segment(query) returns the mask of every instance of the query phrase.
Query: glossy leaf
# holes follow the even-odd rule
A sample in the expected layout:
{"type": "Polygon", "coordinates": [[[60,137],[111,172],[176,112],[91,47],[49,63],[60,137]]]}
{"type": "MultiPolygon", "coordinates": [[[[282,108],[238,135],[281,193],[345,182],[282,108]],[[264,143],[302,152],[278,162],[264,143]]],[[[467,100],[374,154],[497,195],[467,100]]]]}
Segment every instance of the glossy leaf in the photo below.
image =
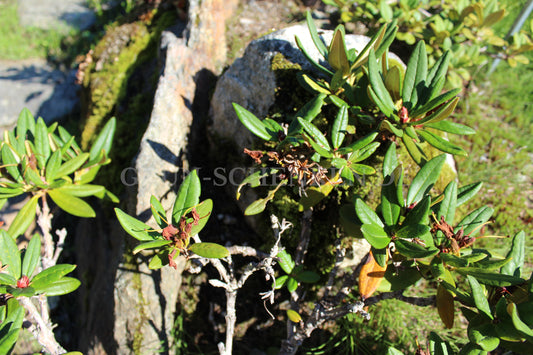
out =
{"type": "Polygon", "coordinates": [[[30,284],[36,290],[47,285],[48,284],[56,281],[62,278],[69,273],[73,271],[76,267],[76,265],[68,264],[58,264],[45,269],[33,277],[30,284]]]}
{"type": "Polygon", "coordinates": [[[521,320],[517,311],[517,306],[513,303],[509,303],[507,306],[507,313],[511,316],[512,322],[516,329],[520,332],[531,342],[533,342],[533,329],[531,328],[525,323],[521,320]]]}
{"type": "Polygon", "coordinates": [[[0,273],[0,284],[3,285],[16,285],[17,281],[17,279],[11,275],[6,273],[0,273]]]}
{"type": "Polygon", "coordinates": [[[35,234],[30,240],[25,250],[24,255],[22,266],[21,274],[27,276],[31,278],[40,260],[41,246],[41,240],[39,234],[35,234]]]}
{"type": "Polygon", "coordinates": [[[16,182],[22,182],[23,178],[18,168],[19,159],[18,158],[7,144],[4,144],[1,148],[1,155],[3,167],[13,178],[16,182]]]}
{"type": "Polygon", "coordinates": [[[35,194],[19,211],[11,224],[8,229],[8,233],[15,239],[19,236],[25,233],[28,228],[35,218],[38,202],[39,196],[35,194]]]}
{"type": "Polygon", "coordinates": [[[467,267],[462,268],[456,268],[456,271],[463,275],[470,275],[474,277],[481,283],[486,285],[504,287],[520,284],[525,281],[521,278],[509,275],[494,273],[481,268],[467,267]]]}
{"type": "Polygon", "coordinates": [[[56,178],[57,177],[61,177],[69,175],[80,168],[85,162],[89,157],[89,153],[83,153],[67,161],[60,166],[55,173],[56,178]]]}
{"type": "Polygon", "coordinates": [[[393,141],[389,147],[384,157],[383,164],[383,176],[386,177],[392,174],[396,168],[399,164],[399,163],[396,150],[396,145],[393,141]]]}
{"type": "MultiPolygon", "coordinates": [[[[391,183],[387,185],[383,184],[381,191],[381,213],[383,217],[383,220],[387,226],[392,226],[396,225],[399,220],[400,215],[401,211],[401,206],[397,199],[396,188],[395,183],[391,183]]],[[[389,176],[390,180],[393,178],[389,176]]]]}
{"type": "Polygon", "coordinates": [[[373,224],[365,224],[361,227],[361,231],[365,238],[374,248],[378,249],[382,249],[388,246],[391,240],[391,239],[384,229],[380,226],[373,224]]]}
{"type": "Polygon", "coordinates": [[[466,275],[471,288],[473,298],[477,309],[488,317],[488,318],[493,319],[493,318],[488,301],[486,297],[483,289],[477,280],[471,275],[466,275]]]}
{"type": "Polygon", "coordinates": [[[405,74],[402,95],[403,102],[409,111],[410,110],[415,107],[418,101],[418,90],[420,85],[424,85],[427,75],[427,58],[424,41],[419,41],[412,54],[408,62],[405,74]]]}
{"type": "Polygon", "coordinates": [[[436,214],[439,222],[442,216],[448,224],[452,225],[454,220],[455,212],[457,204],[457,184],[453,179],[446,187],[443,193],[444,196],[443,200],[439,203],[438,208],[436,214]]]}
{"type": "Polygon", "coordinates": [[[327,59],[332,68],[336,71],[341,71],[345,75],[349,73],[350,67],[347,56],[347,53],[344,36],[344,27],[340,25],[335,29],[332,40],[329,47],[327,59]]]}
{"type": "Polygon", "coordinates": [[[300,124],[304,129],[309,136],[315,141],[324,149],[328,151],[331,151],[331,147],[330,147],[326,138],[318,128],[311,123],[299,117],[298,116],[298,121],[300,124]]]}
{"type": "Polygon", "coordinates": [[[474,236],[479,233],[479,227],[489,220],[495,210],[487,206],[483,206],[473,211],[463,218],[463,220],[455,227],[454,232],[456,233],[462,228],[465,234],[469,234],[470,236],[474,236]]]}
{"type": "Polygon", "coordinates": [[[416,175],[413,180],[409,188],[407,196],[407,205],[419,202],[431,189],[437,180],[440,174],[441,170],[447,156],[443,154],[432,159],[425,164],[416,175]]]}
{"type": "Polygon", "coordinates": [[[106,153],[107,156],[111,149],[115,131],[116,129],[116,120],[113,116],[104,126],[98,135],[91,148],[89,153],[90,155],[90,160],[96,158],[100,153],[103,149],[106,153]]]}
{"type": "Polygon", "coordinates": [[[495,350],[498,346],[500,342],[499,338],[497,336],[493,325],[488,323],[481,324],[477,324],[470,322],[468,330],[468,336],[471,342],[475,344],[484,351],[491,351],[495,350]]]}
{"type": "Polygon", "coordinates": [[[238,117],[242,124],[251,132],[260,138],[268,141],[272,139],[272,136],[268,132],[264,123],[253,114],[247,110],[243,107],[236,103],[233,103],[233,106],[238,117]]]}
{"type": "Polygon", "coordinates": [[[166,220],[166,213],[163,207],[157,198],[153,195],[152,195],[150,199],[150,205],[152,214],[155,221],[158,225],[160,228],[164,228],[168,226],[168,224],[166,220]]]}
{"type": "Polygon", "coordinates": [[[525,233],[522,231],[514,235],[511,248],[506,257],[512,259],[501,268],[501,273],[514,276],[519,277],[521,276],[521,272],[524,265],[525,257],[525,233]]]}
{"type": "Polygon", "coordinates": [[[423,162],[425,162],[426,158],[424,153],[420,148],[415,142],[414,140],[406,135],[403,135],[402,140],[408,152],[411,157],[415,162],[417,165],[421,166],[423,162]]]}
{"type": "Polygon", "coordinates": [[[457,190],[457,206],[459,206],[463,204],[469,200],[473,197],[478,193],[482,186],[482,182],[476,182],[478,183],[474,183],[460,187],[457,190]]]}
{"type": "Polygon", "coordinates": [[[418,130],[417,133],[427,142],[434,147],[441,151],[455,155],[466,156],[468,155],[467,152],[460,147],[437,135],[429,131],[423,130],[418,130]]]}
{"type": "Polygon", "coordinates": [[[80,281],[74,278],[70,277],[62,277],[62,278],[53,282],[42,285],[39,289],[34,286],[36,294],[44,294],[47,296],[58,296],[70,293],[74,291],[81,285],[80,281]]]}
{"type": "Polygon", "coordinates": [[[50,183],[54,180],[57,175],[57,172],[61,165],[61,152],[62,151],[58,150],[53,153],[52,154],[46,165],[45,176],[47,182],[50,183]]]}
{"type": "Polygon", "coordinates": [[[340,109],[333,124],[332,129],[332,133],[331,133],[333,148],[338,149],[342,143],[344,139],[348,122],[348,110],[347,106],[340,107],[340,109]]]}
{"type": "MultiPolygon", "coordinates": [[[[324,103],[324,99],[326,98],[326,94],[318,94],[313,99],[308,102],[301,108],[297,111],[294,117],[300,117],[309,122],[312,122],[315,117],[319,114],[324,103]]],[[[289,134],[291,133],[291,129],[289,127],[289,134]]],[[[295,118],[292,122],[297,121],[295,118]]]]}
{"type": "Polygon", "coordinates": [[[300,282],[307,283],[315,283],[319,281],[320,279],[320,275],[312,271],[308,271],[304,270],[305,271],[300,272],[295,275],[295,279],[300,282]]]}
{"type": "Polygon", "coordinates": [[[288,275],[283,275],[275,279],[275,289],[280,289],[284,286],[287,281],[289,277],[288,275]]]}
{"type": "Polygon", "coordinates": [[[289,277],[286,284],[287,286],[288,291],[291,292],[291,293],[296,291],[298,287],[298,281],[291,277],[289,277]]]}
{"type": "Polygon", "coordinates": [[[355,163],[363,161],[370,157],[376,150],[379,147],[380,143],[378,142],[373,142],[360,149],[355,151],[351,154],[350,155],[348,159],[350,162],[355,163]]]}
{"type": "Polygon", "coordinates": [[[431,201],[430,197],[427,195],[418,203],[414,207],[407,215],[404,221],[403,220],[403,225],[427,225],[429,217],[430,205],[431,201]]]}
{"type": "Polygon", "coordinates": [[[214,243],[203,242],[201,243],[195,243],[189,246],[189,250],[194,253],[202,257],[207,258],[214,258],[218,259],[226,257],[229,255],[229,251],[224,246],[214,243]]]}
{"type": "Polygon", "coordinates": [[[358,280],[359,284],[359,292],[362,298],[365,299],[371,296],[376,290],[380,283],[384,277],[387,266],[381,266],[375,260],[372,252],[370,251],[366,260],[361,269],[358,280]]]}
{"type": "Polygon", "coordinates": [[[42,118],[39,118],[36,123],[35,134],[35,138],[36,158],[39,164],[40,168],[44,168],[49,157],[50,157],[51,151],[46,124],[42,118]]]}
{"type": "Polygon", "coordinates": [[[95,212],[89,204],[81,199],[65,192],[60,189],[53,189],[48,191],[48,194],[55,203],[63,210],[75,216],[87,218],[95,217],[96,216],[95,212]]]}
{"type": "Polygon", "coordinates": [[[295,266],[295,263],[290,255],[285,251],[287,250],[282,250],[276,255],[279,259],[279,264],[282,269],[288,274],[291,274],[295,266]]]}
{"type": "Polygon", "coordinates": [[[393,113],[395,108],[394,103],[390,95],[383,82],[374,51],[370,50],[368,61],[368,75],[371,89],[375,96],[373,96],[373,99],[378,101],[376,103],[382,111],[385,116],[389,117],[393,113]]]}
{"type": "Polygon", "coordinates": [[[124,230],[133,237],[141,241],[151,241],[156,238],[148,233],[151,231],[151,227],[146,224],[127,214],[120,209],[115,207],[115,211],[118,220],[124,230]]]}
{"type": "Polygon", "coordinates": [[[18,279],[21,277],[21,264],[20,253],[16,243],[14,239],[4,230],[0,230],[0,261],[2,265],[7,265],[7,273],[16,279],[18,279]]]}
{"type": "Polygon", "coordinates": [[[306,11],[306,21],[307,27],[309,30],[310,35],[315,46],[321,55],[325,58],[327,54],[327,50],[326,46],[318,34],[318,32],[313,20],[312,15],[310,11],[306,11]]]}
{"type": "Polygon", "coordinates": [[[163,239],[158,239],[160,240],[147,241],[149,242],[142,243],[135,247],[132,252],[134,255],[145,249],[150,249],[159,248],[168,245],[172,243],[172,241],[163,239]]]}
{"type": "Polygon", "coordinates": [[[423,105],[410,112],[410,117],[416,118],[425,114],[433,110],[447,102],[455,97],[460,93],[461,89],[454,89],[439,95],[433,98],[429,101],[423,105]]]}
{"type": "Polygon", "coordinates": [[[411,242],[404,239],[397,239],[394,241],[397,251],[408,258],[417,259],[429,257],[438,254],[439,250],[435,248],[427,248],[423,246],[416,243],[411,242]]]}
{"type": "Polygon", "coordinates": [[[184,180],[180,186],[177,195],[176,199],[173,206],[172,215],[172,224],[179,225],[180,217],[184,214],[186,210],[198,204],[201,192],[201,184],[196,170],[193,170],[184,180]]]}
{"type": "Polygon", "coordinates": [[[445,120],[442,121],[426,123],[423,126],[427,127],[458,135],[471,135],[476,133],[476,131],[469,127],[461,124],[445,120]]]}

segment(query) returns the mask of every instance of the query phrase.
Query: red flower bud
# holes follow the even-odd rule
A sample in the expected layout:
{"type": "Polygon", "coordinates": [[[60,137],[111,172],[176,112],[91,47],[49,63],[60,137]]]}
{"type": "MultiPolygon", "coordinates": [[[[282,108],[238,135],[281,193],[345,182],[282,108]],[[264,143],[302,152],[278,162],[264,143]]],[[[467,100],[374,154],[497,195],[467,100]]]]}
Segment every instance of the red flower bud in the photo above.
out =
{"type": "Polygon", "coordinates": [[[30,282],[28,277],[24,275],[17,281],[17,288],[26,288],[28,287],[30,282]]]}

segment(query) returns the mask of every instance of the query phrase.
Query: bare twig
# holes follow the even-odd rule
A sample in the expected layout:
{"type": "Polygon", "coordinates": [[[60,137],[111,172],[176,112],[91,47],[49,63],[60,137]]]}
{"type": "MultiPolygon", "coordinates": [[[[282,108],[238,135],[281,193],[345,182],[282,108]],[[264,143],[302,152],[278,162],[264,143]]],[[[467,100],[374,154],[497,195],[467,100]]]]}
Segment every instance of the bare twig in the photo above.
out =
{"type": "Polygon", "coordinates": [[[406,303],[414,305],[423,307],[428,306],[435,305],[436,301],[436,296],[424,297],[411,297],[403,295],[403,290],[392,292],[385,292],[369,298],[365,302],[365,306],[369,306],[377,303],[383,300],[390,299],[397,299],[406,303]]]}
{"type": "Polygon", "coordinates": [[[30,329],[41,345],[46,352],[53,355],[66,353],[66,351],[55,339],[51,324],[41,316],[41,313],[37,309],[37,308],[28,297],[20,297],[18,300],[22,305],[28,312],[30,317],[34,320],[34,323],[30,329]]]}
{"type": "Polygon", "coordinates": [[[44,270],[54,265],[54,245],[53,238],[51,233],[52,227],[52,215],[50,211],[49,207],[47,203],[46,195],[42,195],[42,208],[37,207],[37,223],[41,230],[43,238],[43,246],[44,252],[42,256],[42,266],[44,270]]]}

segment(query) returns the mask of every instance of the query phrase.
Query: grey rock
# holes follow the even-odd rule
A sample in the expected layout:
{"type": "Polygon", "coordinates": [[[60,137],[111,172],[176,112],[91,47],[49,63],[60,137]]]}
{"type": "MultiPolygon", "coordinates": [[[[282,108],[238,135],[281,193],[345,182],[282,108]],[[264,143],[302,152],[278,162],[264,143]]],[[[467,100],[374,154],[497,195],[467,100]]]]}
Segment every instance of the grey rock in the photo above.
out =
{"type": "Polygon", "coordinates": [[[87,0],[18,0],[18,13],[21,26],[29,27],[35,27],[43,29],[52,29],[60,31],[62,33],[68,33],[71,29],[83,30],[88,29],[96,20],[96,16],[93,11],[86,6],[87,0]]]}
{"type": "Polygon", "coordinates": [[[26,107],[37,117],[41,116],[48,123],[65,116],[75,110],[80,101],[77,95],[78,87],[75,83],[75,72],[66,73],[55,69],[44,60],[35,59],[23,61],[0,61],[0,133],[14,126],[21,110],[26,107]]]}

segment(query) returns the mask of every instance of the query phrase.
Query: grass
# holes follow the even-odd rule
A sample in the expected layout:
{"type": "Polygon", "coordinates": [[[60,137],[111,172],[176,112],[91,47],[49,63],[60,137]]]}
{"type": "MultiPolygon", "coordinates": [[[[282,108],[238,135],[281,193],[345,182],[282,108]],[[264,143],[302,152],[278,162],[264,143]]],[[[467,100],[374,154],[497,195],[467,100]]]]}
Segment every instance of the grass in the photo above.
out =
{"type": "Polygon", "coordinates": [[[16,60],[32,58],[46,58],[50,49],[59,47],[63,36],[58,31],[50,30],[44,30],[37,28],[24,28],[20,25],[18,17],[16,1],[12,0],[0,0],[0,59],[9,60],[16,60]]]}

